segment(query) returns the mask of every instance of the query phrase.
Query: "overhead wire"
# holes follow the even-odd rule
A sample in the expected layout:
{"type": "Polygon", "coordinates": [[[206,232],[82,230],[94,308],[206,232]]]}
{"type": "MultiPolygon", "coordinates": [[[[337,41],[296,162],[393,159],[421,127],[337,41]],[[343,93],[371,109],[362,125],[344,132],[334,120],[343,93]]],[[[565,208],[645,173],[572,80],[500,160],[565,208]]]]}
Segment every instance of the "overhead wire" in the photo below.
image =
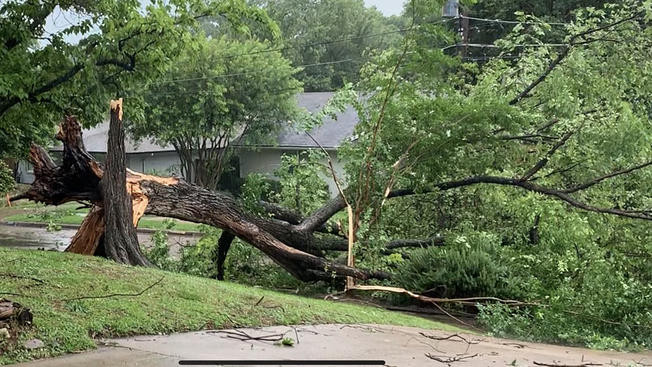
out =
{"type": "MultiPolygon", "coordinates": [[[[299,44],[260,50],[234,55],[225,56],[226,59],[272,52],[278,52],[293,49],[320,46],[355,40],[375,37],[409,31],[411,28],[403,28],[395,30],[364,35],[344,37],[339,39],[299,44]]],[[[453,21],[466,18],[471,20],[489,22],[513,24],[541,24],[537,22],[523,21],[510,21],[494,19],[471,17],[460,15],[461,16],[441,19],[421,23],[418,25],[425,25],[442,24],[453,21]]],[[[222,78],[254,74],[261,72],[259,71],[250,71],[252,72],[235,73],[193,78],[163,80],[150,83],[152,85],[222,78]]],[[[296,68],[305,68],[337,64],[349,62],[361,62],[361,59],[350,59],[338,60],[292,66],[296,68]]],[[[443,51],[455,47],[496,48],[500,46],[489,44],[469,44],[457,43],[440,48],[443,51]]],[[[568,46],[565,44],[551,43],[549,44],[522,44],[510,45],[513,47],[559,47],[568,46]]],[[[553,25],[569,25],[565,23],[546,23],[553,25]]]]}
{"type": "Polygon", "coordinates": [[[525,24],[529,25],[540,24],[544,23],[550,25],[562,26],[566,26],[570,25],[569,23],[555,22],[547,22],[525,21],[511,21],[507,20],[495,19],[481,18],[463,15],[459,15],[459,18],[485,22],[495,23],[508,24],[525,24]]]}

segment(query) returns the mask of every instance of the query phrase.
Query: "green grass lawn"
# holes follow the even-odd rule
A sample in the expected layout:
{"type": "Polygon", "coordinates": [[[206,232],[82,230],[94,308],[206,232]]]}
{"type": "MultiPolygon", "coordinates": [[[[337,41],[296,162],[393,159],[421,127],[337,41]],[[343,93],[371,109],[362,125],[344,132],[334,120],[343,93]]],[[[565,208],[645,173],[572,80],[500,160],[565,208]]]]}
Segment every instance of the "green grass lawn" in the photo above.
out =
{"type": "Polygon", "coordinates": [[[46,343],[44,348],[31,351],[24,349],[21,342],[0,356],[0,365],[37,358],[53,356],[95,348],[94,338],[178,332],[204,329],[277,325],[332,323],[373,323],[412,326],[437,329],[460,330],[451,326],[417,317],[375,308],[295,296],[227,282],[223,282],[155,269],[125,266],[104,259],[65,253],[4,249],[0,248],[1,267],[0,272],[0,297],[8,298],[30,308],[34,315],[34,327],[20,337],[21,341],[37,338],[46,343]],[[82,296],[100,296],[118,293],[135,294],[161,279],[160,283],[140,296],[121,296],[99,299],[65,300],[82,296]],[[33,277],[42,280],[42,284],[30,279],[11,277],[6,275],[33,277]],[[6,295],[6,293],[16,293],[22,295],[6,295]]]}
{"type": "MultiPolygon", "coordinates": [[[[12,208],[2,208],[0,211],[5,210],[12,210],[12,213],[18,210],[22,212],[4,217],[3,221],[16,222],[42,223],[46,225],[50,223],[55,224],[62,224],[79,225],[83,220],[89,209],[77,209],[79,203],[68,203],[58,206],[47,206],[40,204],[25,201],[21,201],[20,204],[12,208]]],[[[164,220],[165,218],[149,216],[144,216],[140,221],[138,227],[149,229],[168,229],[168,224],[164,220]]],[[[193,232],[199,231],[200,224],[171,219],[174,225],[171,229],[176,231],[193,232]]]]}

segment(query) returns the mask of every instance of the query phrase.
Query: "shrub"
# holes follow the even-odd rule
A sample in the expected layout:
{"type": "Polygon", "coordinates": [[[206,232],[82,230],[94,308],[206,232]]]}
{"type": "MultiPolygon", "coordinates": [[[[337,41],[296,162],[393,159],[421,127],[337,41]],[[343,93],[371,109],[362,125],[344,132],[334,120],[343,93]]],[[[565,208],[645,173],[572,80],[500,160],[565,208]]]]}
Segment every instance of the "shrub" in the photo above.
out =
{"type": "Polygon", "coordinates": [[[0,161],[0,195],[4,195],[9,192],[15,189],[15,185],[15,181],[14,181],[11,169],[2,161],[0,161]]]}
{"type": "Polygon", "coordinates": [[[475,296],[486,296],[509,297],[513,296],[508,283],[509,271],[507,267],[502,264],[497,253],[494,237],[483,234],[475,235],[465,237],[458,237],[453,243],[449,243],[442,247],[429,247],[412,251],[397,273],[396,280],[402,287],[414,291],[434,293],[438,296],[453,298],[475,296]]]}

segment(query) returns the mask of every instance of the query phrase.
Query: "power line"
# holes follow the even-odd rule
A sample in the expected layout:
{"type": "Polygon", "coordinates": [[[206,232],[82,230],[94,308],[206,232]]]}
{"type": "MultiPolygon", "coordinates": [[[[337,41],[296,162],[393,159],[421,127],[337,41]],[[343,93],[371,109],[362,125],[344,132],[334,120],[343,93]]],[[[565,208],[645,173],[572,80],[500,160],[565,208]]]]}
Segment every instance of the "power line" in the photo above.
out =
{"type": "MultiPolygon", "coordinates": [[[[403,28],[395,30],[369,34],[365,35],[344,37],[339,39],[314,42],[266,49],[235,55],[226,56],[225,59],[229,59],[244,56],[273,52],[278,52],[292,49],[296,49],[326,45],[327,45],[361,39],[371,38],[386,35],[405,32],[411,30],[411,28],[403,28]]],[[[444,18],[433,21],[424,22],[416,25],[427,25],[442,24],[453,21],[466,18],[472,20],[497,23],[518,24],[542,24],[541,22],[523,21],[509,21],[505,20],[471,17],[461,15],[457,17],[444,18]]],[[[553,22],[546,24],[555,25],[569,25],[565,23],[557,23],[553,22]]]]}
{"type": "MultiPolygon", "coordinates": [[[[261,50],[235,55],[224,57],[227,59],[243,56],[252,55],[271,52],[284,51],[289,49],[304,48],[338,43],[361,39],[371,38],[386,35],[405,32],[411,30],[411,28],[401,28],[396,30],[374,33],[365,35],[344,37],[339,39],[314,42],[295,45],[291,45],[280,47],[261,50]]],[[[446,18],[428,22],[424,22],[416,25],[441,24],[460,18],[446,18]]],[[[285,40],[286,43],[289,40],[285,40]]]]}
{"type": "MultiPolygon", "coordinates": [[[[484,44],[462,43],[457,43],[452,45],[446,46],[440,50],[444,51],[451,48],[458,47],[486,48],[503,48],[497,45],[489,44],[484,44]]],[[[521,48],[530,47],[567,47],[570,45],[562,43],[544,43],[540,44],[522,44],[511,45],[509,46],[521,48]]]]}
{"type": "MultiPolygon", "coordinates": [[[[181,82],[214,79],[228,77],[247,75],[260,73],[262,71],[252,71],[250,72],[235,73],[229,74],[224,74],[206,77],[202,77],[181,79],[176,79],[157,81],[149,84],[155,85],[153,84],[174,83],[181,82]]],[[[340,60],[326,62],[316,63],[294,66],[292,67],[299,68],[303,68],[336,64],[348,62],[354,62],[362,60],[350,59],[344,59],[340,60]]]]}
{"type": "MultiPolygon", "coordinates": [[[[248,75],[257,74],[262,71],[253,71],[237,73],[224,74],[212,76],[191,78],[162,80],[149,83],[152,85],[193,81],[214,79],[248,75]]],[[[292,67],[299,68],[305,68],[353,62],[361,62],[364,60],[358,59],[345,59],[332,61],[298,65],[292,67]]],[[[489,44],[471,44],[458,43],[450,45],[441,48],[441,51],[456,47],[490,48],[501,48],[500,46],[489,44]]],[[[511,46],[520,48],[531,47],[567,47],[569,44],[557,43],[551,43],[547,44],[517,44],[511,46]]]]}
{"type": "Polygon", "coordinates": [[[510,24],[524,24],[529,25],[542,24],[544,23],[549,25],[568,26],[568,23],[554,22],[545,22],[523,21],[512,21],[497,19],[493,19],[473,17],[462,15],[460,15],[459,18],[485,22],[497,23],[510,24]]]}
{"type": "MultiPolygon", "coordinates": [[[[244,56],[273,52],[284,51],[290,49],[312,47],[322,45],[326,45],[349,41],[353,40],[369,38],[409,31],[412,28],[401,28],[401,29],[358,36],[351,36],[333,40],[329,40],[275,48],[261,50],[235,55],[226,56],[227,59],[244,56]]],[[[420,23],[417,25],[434,24],[442,24],[452,21],[466,18],[472,20],[498,23],[519,24],[540,24],[539,22],[517,21],[471,17],[461,15],[457,17],[439,19],[434,21],[420,23]]],[[[207,77],[165,80],[153,82],[152,85],[190,81],[204,80],[255,74],[259,71],[248,72],[225,74],[207,77]]],[[[348,62],[359,62],[363,60],[349,59],[292,66],[298,68],[304,68],[337,64],[348,62]]],[[[488,44],[463,44],[458,43],[441,48],[442,51],[455,47],[494,48],[499,48],[499,46],[488,44]]],[[[566,44],[518,44],[513,47],[560,47],[567,46],[566,44]]],[[[547,23],[553,25],[568,25],[565,23],[547,23]]]]}

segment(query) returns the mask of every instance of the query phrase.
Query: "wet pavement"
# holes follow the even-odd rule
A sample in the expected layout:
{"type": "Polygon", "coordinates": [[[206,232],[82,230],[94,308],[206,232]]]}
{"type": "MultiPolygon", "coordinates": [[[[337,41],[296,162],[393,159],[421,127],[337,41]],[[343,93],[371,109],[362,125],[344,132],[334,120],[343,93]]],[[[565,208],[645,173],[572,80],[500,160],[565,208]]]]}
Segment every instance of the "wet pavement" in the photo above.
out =
{"type": "MultiPolygon", "coordinates": [[[[77,229],[71,226],[67,226],[58,231],[48,231],[45,225],[41,224],[17,225],[9,223],[0,223],[0,246],[19,249],[50,250],[63,251],[69,245],[71,240],[77,229]]],[[[198,234],[190,233],[186,234],[176,233],[168,233],[168,243],[170,247],[170,251],[172,255],[177,254],[181,246],[195,243],[199,238],[198,234]]],[[[139,241],[143,246],[148,247],[152,245],[151,235],[153,235],[153,231],[147,231],[139,230],[138,235],[139,241]]]]}
{"type": "MultiPolygon", "coordinates": [[[[342,360],[383,360],[386,366],[447,366],[458,365],[470,367],[503,366],[649,366],[652,362],[652,353],[623,353],[516,341],[463,333],[455,334],[448,332],[415,328],[372,325],[331,325],[280,326],[254,329],[243,329],[195,332],[165,336],[146,336],[105,340],[99,350],[19,365],[26,367],[136,366],[147,367],[178,366],[180,360],[201,360],[207,365],[236,365],[227,363],[206,363],[207,360],[342,360]],[[277,340],[284,338],[292,338],[294,346],[282,346],[277,340]]],[[[266,364],[277,366],[281,364],[266,364]]]]}

